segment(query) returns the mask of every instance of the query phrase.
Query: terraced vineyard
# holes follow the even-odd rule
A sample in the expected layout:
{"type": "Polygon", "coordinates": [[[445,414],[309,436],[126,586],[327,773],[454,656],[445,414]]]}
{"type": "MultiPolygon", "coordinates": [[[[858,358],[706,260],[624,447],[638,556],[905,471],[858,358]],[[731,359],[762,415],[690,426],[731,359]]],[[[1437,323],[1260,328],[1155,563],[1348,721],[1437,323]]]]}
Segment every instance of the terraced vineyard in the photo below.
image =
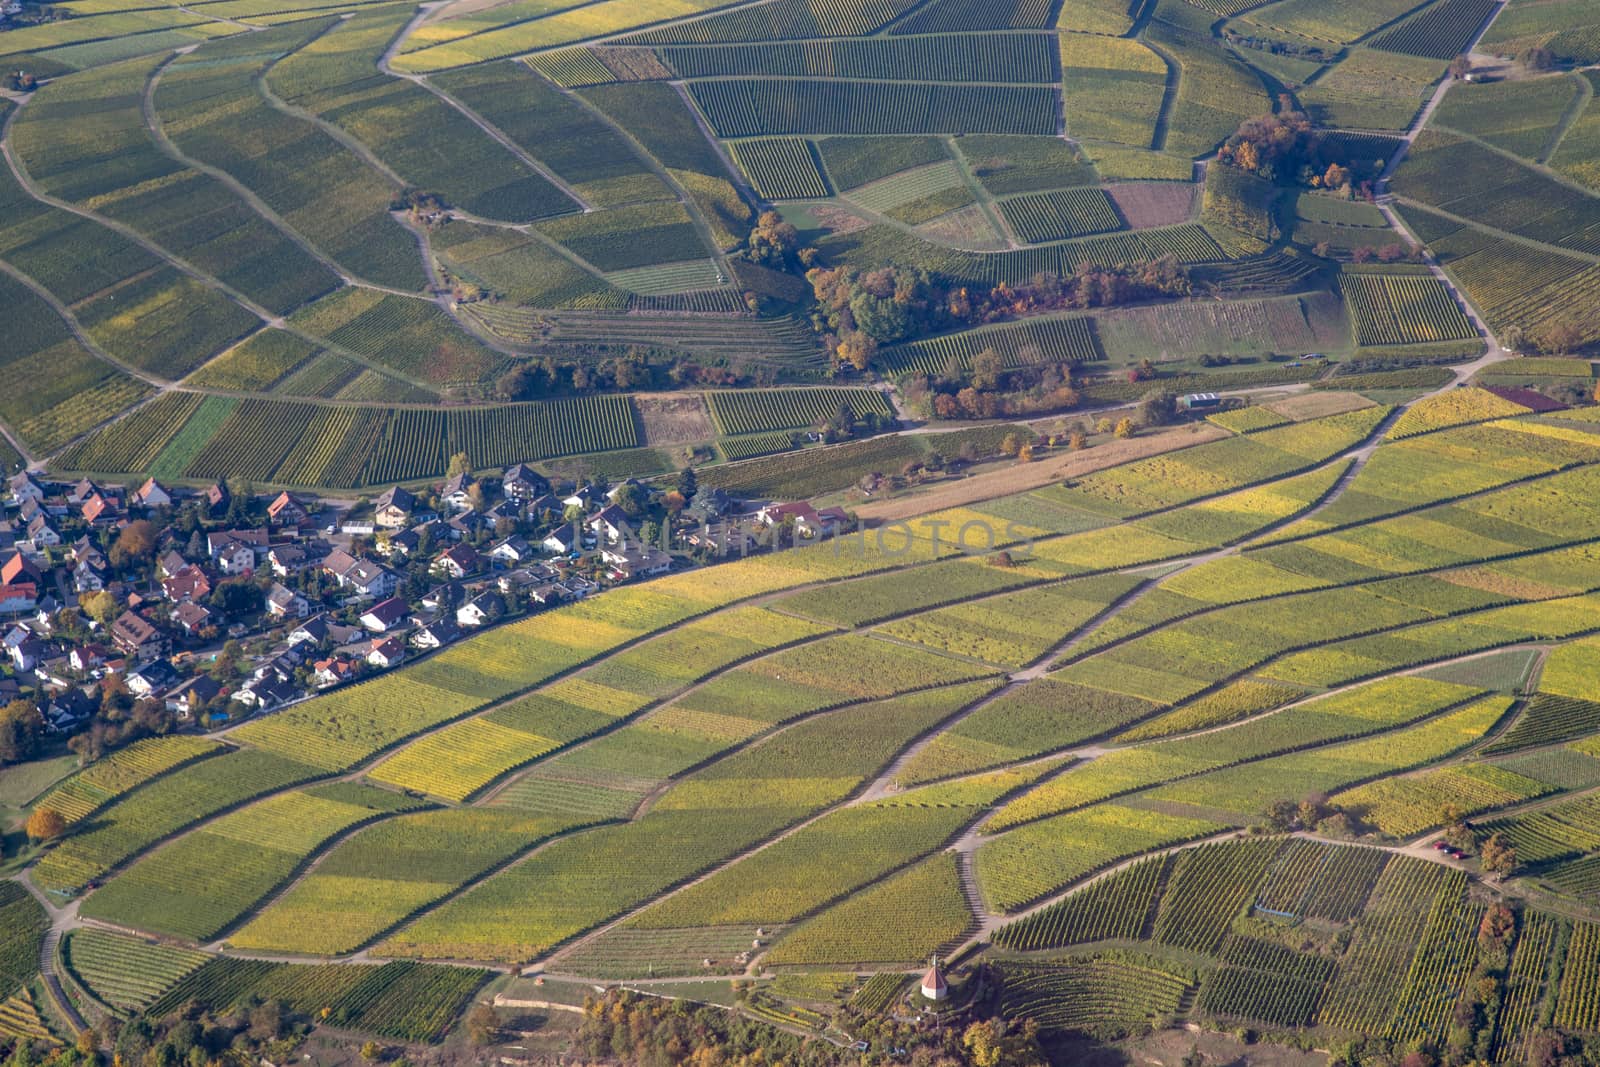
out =
{"type": "MultiPolygon", "coordinates": [[[[0,1044],[73,1038],[42,956],[78,1011],[129,1018],[185,1010],[286,1019],[449,1058],[491,992],[643,979],[803,1035],[818,1063],[867,1016],[923,1006],[907,975],[947,957],[958,1005],[1036,1023],[1049,1045],[1190,1025],[1322,1049],[1369,1037],[1432,1063],[1592,1062],[1600,1045],[1600,552],[1600,421],[1590,407],[1600,319],[1600,145],[1590,73],[1568,70],[1458,85],[1448,61],[1489,47],[1576,68],[1600,58],[1598,23],[1578,0],[1155,0],[1149,3],[934,0],[614,0],[415,6],[234,0],[138,12],[73,0],[70,17],[0,32],[6,69],[40,82],[0,101],[9,167],[0,167],[0,297],[8,311],[0,410],[8,465],[193,489],[216,480],[369,494],[398,481],[432,487],[463,452],[480,471],[533,462],[549,475],[660,478],[694,462],[703,486],[857,513],[860,535],[691,567],[492,626],[397,668],[217,730],[149,735],[70,769],[5,771],[5,811],[53,810],[63,833],[6,851],[23,879],[0,890],[0,1044]]],[[[926,1056],[926,1037],[866,1023],[864,1063],[926,1056]]],[[[752,1035],[740,1059],[792,1060],[752,1035]]]]}

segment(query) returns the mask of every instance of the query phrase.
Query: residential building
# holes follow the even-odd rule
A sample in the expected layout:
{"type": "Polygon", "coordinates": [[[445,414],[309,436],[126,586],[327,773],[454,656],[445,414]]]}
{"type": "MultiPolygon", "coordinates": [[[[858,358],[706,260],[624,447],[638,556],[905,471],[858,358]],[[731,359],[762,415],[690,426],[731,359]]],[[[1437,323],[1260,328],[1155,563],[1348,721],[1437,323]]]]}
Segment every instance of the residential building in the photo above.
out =
{"type": "Polygon", "coordinates": [[[155,659],[127,673],[125,677],[125,683],[129,692],[138,697],[147,697],[161,694],[176,684],[179,677],[172,665],[163,659],[155,659]]]}
{"type": "Polygon", "coordinates": [[[268,505],[267,512],[269,522],[279,526],[298,526],[309,520],[309,511],[289,491],[283,491],[268,505]]]}
{"type": "Polygon", "coordinates": [[[39,512],[27,525],[27,540],[37,550],[60,545],[63,541],[45,513],[39,512]]]}
{"type": "Polygon", "coordinates": [[[456,622],[463,627],[480,627],[504,612],[504,604],[498,593],[488,592],[479,595],[472,600],[458,608],[456,612],[456,622]]]}
{"type": "Polygon", "coordinates": [[[335,656],[316,661],[313,665],[313,676],[318,689],[324,689],[351,681],[359,676],[359,668],[356,663],[345,657],[335,656]]]}
{"type": "Polygon", "coordinates": [[[459,543],[449,547],[436,558],[430,569],[435,573],[454,579],[460,579],[483,569],[483,561],[478,552],[468,544],[459,543]]]}
{"type": "Polygon", "coordinates": [[[460,637],[460,629],[449,617],[442,617],[417,629],[410,637],[410,643],[413,647],[421,649],[436,649],[448,644],[460,637]]]}
{"type": "Polygon", "coordinates": [[[212,584],[203,570],[198,566],[190,564],[161,583],[162,591],[167,598],[175,603],[179,603],[200,600],[210,595],[213,590],[212,584]]]}
{"type": "Polygon", "coordinates": [[[381,640],[375,640],[366,658],[367,662],[382,669],[387,669],[397,666],[404,661],[406,654],[405,644],[397,637],[389,637],[381,640]]]}
{"type": "Polygon", "coordinates": [[[471,509],[471,490],[478,482],[468,473],[460,473],[450,477],[441,488],[439,496],[440,502],[451,510],[457,512],[462,512],[471,509]]]}
{"type": "Polygon", "coordinates": [[[216,615],[208,608],[195,602],[185,602],[177,605],[172,614],[172,620],[189,638],[200,637],[202,629],[216,625],[216,615]]]}
{"type": "Polygon", "coordinates": [[[397,597],[392,597],[375,604],[360,616],[360,621],[365,628],[375,633],[385,633],[399,626],[404,622],[409,610],[405,601],[397,597]]]}
{"type": "Polygon", "coordinates": [[[266,606],[268,613],[278,618],[305,618],[309,613],[310,605],[304,596],[278,583],[274,583],[266,597],[266,606]]]}
{"type": "Polygon", "coordinates": [[[44,485],[33,472],[24,471],[11,476],[8,483],[11,497],[19,503],[30,500],[41,504],[48,494],[44,485]]]}
{"type": "Polygon", "coordinates": [[[378,497],[374,503],[374,523],[380,529],[402,529],[411,522],[411,516],[416,507],[417,501],[414,494],[400,486],[393,486],[378,497]]]}
{"type": "Polygon", "coordinates": [[[531,501],[550,492],[550,484],[544,477],[525,464],[517,464],[506,470],[502,478],[502,492],[506,498],[521,501],[531,501]]]}
{"type": "Polygon", "coordinates": [[[534,549],[522,536],[514,534],[492,545],[488,553],[489,557],[498,561],[511,564],[525,563],[535,555],[534,549]]]}
{"type": "Polygon", "coordinates": [[[586,519],[584,524],[586,531],[600,543],[613,544],[620,542],[633,533],[631,520],[622,509],[614,505],[608,505],[586,519]]]}
{"type": "Polygon", "coordinates": [[[671,568],[671,558],[668,554],[653,547],[619,545],[602,549],[602,558],[607,566],[607,576],[613,581],[624,582],[640,577],[664,574],[671,568]]]}
{"type": "Polygon", "coordinates": [[[172,506],[173,500],[171,493],[154,478],[150,478],[133,493],[130,499],[131,504],[138,507],[149,509],[172,506]]]}
{"type": "Polygon", "coordinates": [[[182,682],[168,692],[166,698],[166,708],[186,720],[193,719],[204,706],[216,698],[221,692],[221,685],[206,675],[197,675],[182,682]]]}
{"type": "Polygon", "coordinates": [[[142,616],[130,610],[125,611],[112,622],[110,629],[113,642],[128,655],[142,661],[164,654],[170,649],[170,640],[166,633],[142,616]]]}

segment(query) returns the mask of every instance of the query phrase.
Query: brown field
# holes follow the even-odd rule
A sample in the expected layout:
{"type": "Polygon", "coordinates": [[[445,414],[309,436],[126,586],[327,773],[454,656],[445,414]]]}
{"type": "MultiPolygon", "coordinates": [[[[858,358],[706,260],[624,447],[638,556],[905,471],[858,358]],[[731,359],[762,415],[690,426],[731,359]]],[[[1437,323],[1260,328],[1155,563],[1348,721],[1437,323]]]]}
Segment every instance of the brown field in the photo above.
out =
{"type": "Polygon", "coordinates": [[[1195,214],[1200,186],[1189,183],[1169,182],[1129,182],[1109,185],[1107,191],[1132,229],[1140,229],[1179,224],[1187,221],[1195,214]]]}
{"type": "Polygon", "coordinates": [[[1332,391],[1308,391],[1261,405],[1269,410],[1297,422],[1358,410],[1372,406],[1374,401],[1353,392],[1337,394],[1332,391]]]}
{"type": "Polygon", "coordinates": [[[699,394],[640,394],[633,399],[639,412],[646,446],[654,446],[684,444],[708,440],[716,436],[704,398],[699,394]]]}
{"type": "Polygon", "coordinates": [[[932,240],[972,250],[992,250],[1004,247],[1004,242],[999,239],[980,205],[975,203],[933,219],[915,228],[917,233],[932,240]]]}
{"type": "Polygon", "coordinates": [[[1197,423],[1123,441],[1114,439],[1079,452],[1063,452],[1032,463],[1003,467],[939,485],[922,493],[864,504],[854,508],[861,519],[871,521],[893,521],[1022,492],[1119,464],[1224,438],[1229,432],[1207,423],[1197,423]]]}

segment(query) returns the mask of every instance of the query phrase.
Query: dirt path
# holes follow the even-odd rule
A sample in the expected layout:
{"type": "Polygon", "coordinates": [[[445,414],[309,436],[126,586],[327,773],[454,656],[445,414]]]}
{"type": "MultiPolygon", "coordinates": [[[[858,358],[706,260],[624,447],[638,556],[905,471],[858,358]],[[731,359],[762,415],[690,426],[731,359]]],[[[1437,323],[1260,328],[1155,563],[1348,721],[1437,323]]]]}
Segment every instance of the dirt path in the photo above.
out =
{"type": "Polygon", "coordinates": [[[1011,495],[1116,465],[1229,437],[1228,432],[1209,424],[1194,424],[1148,436],[1108,442],[1077,452],[1065,452],[1033,463],[1019,464],[953,481],[924,493],[865,503],[854,509],[863,522],[881,523],[903,520],[936,511],[1011,495]]]}
{"type": "MultiPolygon", "coordinates": [[[[1411,244],[1424,249],[1423,258],[1432,275],[1446,287],[1488,344],[1487,354],[1470,366],[1478,368],[1509,357],[1485,319],[1466,293],[1455,285],[1426,244],[1419,239],[1394,209],[1394,196],[1389,190],[1390,181],[1452,86],[1454,78],[1447,74],[1400,139],[1400,143],[1376,182],[1379,192],[1377,206],[1390,226],[1411,244]]],[[[1510,1],[1498,0],[1496,7],[1490,12],[1462,51],[1470,53],[1510,1]]],[[[1448,388],[1465,381],[1467,377],[1458,370],[1455,382],[1447,383],[1448,388]]]]}
{"type": "Polygon", "coordinates": [[[45,910],[49,923],[41,948],[39,959],[39,970],[49,996],[62,1019],[73,1028],[75,1034],[89,1028],[65,992],[56,970],[57,951],[61,938],[65,933],[82,925],[77,916],[78,901],[59,907],[25,877],[19,875],[10,879],[23,887],[45,910]]]}
{"type": "Polygon", "coordinates": [[[586,198],[565,180],[526,151],[506,134],[452,95],[421,76],[398,74],[384,65],[381,69],[392,76],[403,78],[421,86],[473,123],[520,161],[559,189],[580,208],[583,213],[590,213],[596,210],[595,205],[586,198]]]}
{"type": "Polygon", "coordinates": [[[428,299],[417,293],[376,284],[354,276],[292,226],[254,192],[236,179],[227,171],[190,156],[177,146],[166,133],[155,102],[155,97],[161,77],[179,55],[194,50],[190,48],[175,54],[169,61],[155,68],[146,83],[141,105],[146,130],[162,152],[183,165],[219,181],[276,229],[340,279],[346,286],[356,286],[414,299],[428,299]]]}
{"type": "Polygon", "coordinates": [[[147,238],[132,227],[43,192],[34,181],[17,155],[10,134],[17,117],[23,113],[26,103],[21,103],[12,110],[0,132],[0,148],[11,171],[26,193],[42,203],[89,220],[115,232],[170,266],[197,281],[222,293],[263,321],[274,324],[281,323],[281,319],[237,290],[206,273],[147,238]]]}

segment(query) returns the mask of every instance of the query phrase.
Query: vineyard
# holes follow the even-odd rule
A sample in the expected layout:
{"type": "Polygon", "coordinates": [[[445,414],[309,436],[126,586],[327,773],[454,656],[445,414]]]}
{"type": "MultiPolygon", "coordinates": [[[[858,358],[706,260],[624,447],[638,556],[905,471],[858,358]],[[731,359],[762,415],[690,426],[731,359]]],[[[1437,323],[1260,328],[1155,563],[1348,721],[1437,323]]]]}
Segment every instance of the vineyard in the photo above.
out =
{"type": "Polygon", "coordinates": [[[801,390],[714,392],[707,394],[713,422],[721,434],[733,435],[807,429],[832,421],[847,407],[856,419],[871,414],[891,421],[894,416],[883,393],[871,389],[851,388],[825,388],[801,390]]]}
{"type": "Polygon", "coordinates": [[[111,473],[148,469],[145,455],[155,455],[153,467],[169,469],[168,476],[207,479],[241,477],[285,485],[352,487],[442,477],[451,455],[464,451],[476,465],[498,467],[570,454],[634,448],[642,444],[634,406],[624,397],[602,396],[493,407],[442,410],[306,404],[266,399],[244,399],[217,411],[215,419],[190,418],[181,434],[173,435],[172,409],[162,401],[193,394],[171,394],[85,439],[62,460],[82,469],[111,473]]]}
{"type": "Polygon", "coordinates": [[[766,199],[819,199],[830,195],[828,184],[818,168],[811,142],[796,138],[774,138],[772,139],[735,142],[732,146],[734,156],[759,193],[766,199]]]}
{"type": "MultiPolygon", "coordinates": [[[[30,719],[9,708],[0,807],[13,825],[0,897],[0,1043],[73,1041],[40,953],[86,1021],[281,1017],[309,1052],[383,1041],[393,1062],[455,1056],[474,1000],[532,995],[576,1008],[589,988],[641,979],[742,1016],[729,1057],[794,1059],[756,1026],[789,1030],[802,1054],[921,1061],[930,1031],[881,1029],[886,1016],[924,1009],[914,977],[940,956],[962,1013],[1035,1022],[1051,1053],[1172,1028],[1259,1035],[1269,1057],[1373,1038],[1395,1062],[1593,1062],[1600,1022],[1600,422],[1592,408],[1600,298],[1600,22],[1581,0],[1072,0],[608,0],[393,6],[240,0],[143,11],[72,0],[69,19],[7,26],[6,66],[39,82],[0,101],[0,301],[8,310],[0,460],[63,479],[328,490],[352,499],[401,482],[428,496],[462,453],[482,473],[533,463],[553,482],[637,478],[665,490],[690,463],[703,489],[845,510],[859,534],[674,571],[501,621],[391,670],[211,730],[153,730],[120,699],[69,756],[12,764],[30,719]],[[1303,107],[1315,134],[1250,158],[1242,123],[1303,107]],[[1510,77],[1468,81],[1447,69],[1459,54],[1521,56],[1510,77]],[[944,425],[945,394],[993,406],[1003,417],[944,425]],[[1144,265],[1170,256],[1179,296],[1152,296],[1144,265]],[[23,843],[23,820],[48,808],[61,834],[23,843]],[[1490,834],[1516,852],[1510,872],[1495,872],[1490,834]]],[[[105,625],[51,608],[7,638],[75,642],[105,625]]],[[[480,1058],[594,1059],[554,1029],[480,1058]]],[[[31,510],[13,505],[17,546],[65,568],[84,525],[65,509],[59,549],[22,543],[31,510]]],[[[183,501],[155,517],[163,555],[193,531],[183,501]]],[[[148,592],[143,558],[114,568],[116,603],[148,592]]],[[[434,584],[423,560],[395,561],[410,601],[434,584]]],[[[194,666],[237,688],[232,651],[194,666]]],[[[88,537],[113,555],[116,526],[88,537]]]]}
{"type": "Polygon", "coordinates": [[[949,368],[970,367],[975,356],[984,351],[993,351],[1009,367],[1048,362],[1080,363],[1102,359],[1092,318],[1075,317],[1038,319],[938,337],[884,350],[880,355],[887,369],[899,372],[910,371],[929,374],[943,373],[949,368]]]}
{"type": "Polygon", "coordinates": [[[1103,190],[1096,188],[1076,188],[1051,193],[1033,194],[1002,201],[1002,209],[1007,221],[1022,239],[1030,244],[1083,236],[1120,229],[1124,226],[1111,199],[1103,190]]]}
{"type": "Polygon", "coordinates": [[[1390,276],[1357,274],[1344,276],[1342,285],[1355,322],[1357,340],[1360,345],[1399,345],[1475,338],[1477,334],[1470,321],[1457,305],[1443,283],[1428,277],[1405,275],[1390,276]]]}

